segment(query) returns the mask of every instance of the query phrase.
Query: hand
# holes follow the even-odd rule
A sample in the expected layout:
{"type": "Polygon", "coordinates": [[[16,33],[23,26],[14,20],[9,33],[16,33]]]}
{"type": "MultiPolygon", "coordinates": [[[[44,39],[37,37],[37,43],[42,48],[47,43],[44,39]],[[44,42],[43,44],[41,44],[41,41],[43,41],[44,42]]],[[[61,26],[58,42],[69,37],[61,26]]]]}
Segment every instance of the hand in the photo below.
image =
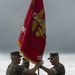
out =
{"type": "Polygon", "coordinates": [[[42,68],[42,65],[39,67],[42,68]]]}
{"type": "Polygon", "coordinates": [[[38,67],[39,67],[45,62],[41,61],[36,64],[38,67]]]}

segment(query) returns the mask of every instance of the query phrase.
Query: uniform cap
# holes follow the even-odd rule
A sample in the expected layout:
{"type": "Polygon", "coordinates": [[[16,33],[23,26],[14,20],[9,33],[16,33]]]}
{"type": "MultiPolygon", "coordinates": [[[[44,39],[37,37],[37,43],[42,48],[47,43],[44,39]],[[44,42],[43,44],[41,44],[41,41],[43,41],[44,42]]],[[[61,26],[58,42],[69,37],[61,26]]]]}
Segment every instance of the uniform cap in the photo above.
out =
{"type": "Polygon", "coordinates": [[[57,56],[59,56],[58,53],[50,53],[50,58],[49,56],[48,60],[57,56]]]}
{"type": "Polygon", "coordinates": [[[11,56],[17,55],[21,57],[22,57],[19,52],[20,51],[14,51],[16,52],[11,52],[11,56]]]}

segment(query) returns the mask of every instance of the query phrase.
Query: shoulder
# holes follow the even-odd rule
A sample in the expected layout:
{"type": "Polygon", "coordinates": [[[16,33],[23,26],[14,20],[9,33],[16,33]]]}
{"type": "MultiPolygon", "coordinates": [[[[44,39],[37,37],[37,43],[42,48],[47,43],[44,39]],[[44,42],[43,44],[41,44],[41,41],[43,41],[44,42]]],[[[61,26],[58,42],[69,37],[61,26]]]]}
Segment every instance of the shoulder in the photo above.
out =
{"type": "Polygon", "coordinates": [[[57,67],[61,68],[62,70],[66,68],[64,66],[61,62],[57,67]]]}
{"type": "Polygon", "coordinates": [[[55,65],[55,69],[60,70],[61,70],[65,69],[64,65],[60,63],[56,66],[55,65]]]}
{"type": "Polygon", "coordinates": [[[65,69],[64,65],[60,63],[60,64],[57,65],[52,68],[53,72],[57,74],[58,72],[58,74],[65,73],[65,69]]]}
{"type": "Polygon", "coordinates": [[[22,67],[14,63],[11,63],[8,67],[7,69],[10,71],[15,71],[23,69],[22,68],[22,67]]]}
{"type": "Polygon", "coordinates": [[[11,63],[8,67],[6,71],[6,75],[8,75],[12,74],[15,69],[13,67],[13,63],[11,63]]]}

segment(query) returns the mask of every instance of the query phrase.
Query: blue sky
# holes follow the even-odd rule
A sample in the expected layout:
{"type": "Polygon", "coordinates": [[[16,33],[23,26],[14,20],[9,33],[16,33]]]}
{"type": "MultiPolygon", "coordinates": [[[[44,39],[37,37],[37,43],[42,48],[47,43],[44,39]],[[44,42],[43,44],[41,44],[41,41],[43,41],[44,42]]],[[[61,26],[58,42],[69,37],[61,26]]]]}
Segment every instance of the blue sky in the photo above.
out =
{"type": "MultiPolygon", "coordinates": [[[[46,46],[45,53],[51,52],[54,51],[52,52],[67,53],[74,53],[75,51],[75,20],[74,22],[75,18],[75,0],[43,0],[44,2],[46,14],[46,30],[47,34],[46,41],[46,46]]],[[[18,37],[25,17],[27,9],[28,9],[29,4],[31,0],[0,0],[0,53],[10,53],[12,51],[19,50],[19,48],[16,43],[18,37]]]]}

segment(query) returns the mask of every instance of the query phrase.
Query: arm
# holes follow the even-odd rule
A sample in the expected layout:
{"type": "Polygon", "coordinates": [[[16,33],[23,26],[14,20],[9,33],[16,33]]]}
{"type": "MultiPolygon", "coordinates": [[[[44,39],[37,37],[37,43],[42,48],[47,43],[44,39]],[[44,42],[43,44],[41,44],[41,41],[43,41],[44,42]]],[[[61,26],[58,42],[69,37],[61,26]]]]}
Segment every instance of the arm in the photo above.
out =
{"type": "Polygon", "coordinates": [[[53,75],[53,71],[52,70],[45,67],[46,66],[41,66],[40,68],[44,70],[44,71],[50,75],[53,75]]]}
{"type": "Polygon", "coordinates": [[[38,69],[41,64],[42,66],[42,63],[40,62],[38,63],[33,67],[35,68],[30,69],[26,69],[25,67],[24,72],[24,73],[29,75],[34,74],[37,69],[38,69]]]}

